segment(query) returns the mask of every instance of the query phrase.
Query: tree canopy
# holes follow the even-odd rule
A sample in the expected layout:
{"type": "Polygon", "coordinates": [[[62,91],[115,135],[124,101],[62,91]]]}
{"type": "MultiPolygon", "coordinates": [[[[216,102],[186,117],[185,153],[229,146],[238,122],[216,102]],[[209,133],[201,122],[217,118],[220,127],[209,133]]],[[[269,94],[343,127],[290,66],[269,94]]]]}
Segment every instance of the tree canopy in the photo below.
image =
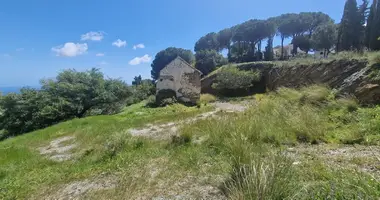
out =
{"type": "Polygon", "coordinates": [[[20,134],[49,126],[59,122],[77,117],[82,117],[95,114],[110,114],[118,112],[125,105],[124,102],[131,94],[129,87],[122,81],[117,79],[105,79],[103,74],[97,69],[93,69],[83,72],[79,72],[75,70],[66,70],[58,74],[57,78],[40,81],[42,86],[40,90],[29,88],[22,88],[19,94],[13,93],[8,94],[0,98],[0,108],[2,108],[0,115],[0,129],[6,130],[7,136],[20,134]]]}
{"type": "Polygon", "coordinates": [[[220,54],[214,50],[203,50],[198,52],[195,54],[196,60],[196,62],[195,67],[203,73],[203,75],[206,75],[213,71],[218,67],[222,65],[227,64],[227,59],[225,58],[220,54]]]}
{"type": "Polygon", "coordinates": [[[330,50],[335,44],[337,36],[337,27],[335,24],[331,23],[330,23],[318,27],[312,37],[312,41],[314,49],[317,50],[330,51],[330,50]]]}

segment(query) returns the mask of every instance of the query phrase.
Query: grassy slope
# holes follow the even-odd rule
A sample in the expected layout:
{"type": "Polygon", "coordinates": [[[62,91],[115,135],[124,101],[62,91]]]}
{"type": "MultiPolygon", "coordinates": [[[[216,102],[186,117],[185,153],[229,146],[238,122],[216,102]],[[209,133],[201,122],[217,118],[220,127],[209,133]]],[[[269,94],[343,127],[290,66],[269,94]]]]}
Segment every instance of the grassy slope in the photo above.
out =
{"type": "MultiPolygon", "coordinates": [[[[197,197],[202,189],[198,190],[196,185],[204,185],[221,186],[231,199],[256,199],[260,197],[267,199],[307,199],[312,196],[320,199],[329,198],[352,199],[358,194],[367,199],[372,199],[380,195],[380,185],[371,174],[357,171],[360,167],[348,168],[343,164],[330,166],[324,158],[295,155],[285,157],[288,147],[297,148],[302,144],[327,142],[331,144],[354,143],[380,145],[380,123],[379,108],[359,108],[352,99],[335,99],[332,92],[324,88],[314,86],[301,91],[282,89],[277,94],[257,95],[256,101],[252,101],[252,108],[241,114],[222,113],[222,118],[202,120],[183,127],[180,131],[181,137],[192,138],[195,143],[173,143],[169,141],[157,141],[129,136],[126,130],[132,127],[139,127],[146,123],[171,121],[192,116],[210,109],[210,107],[196,108],[188,108],[179,105],[163,108],[144,108],[142,103],[126,108],[122,114],[111,116],[99,116],[73,120],[42,130],[0,142],[0,187],[0,199],[21,199],[32,196],[37,199],[48,196],[64,184],[86,179],[102,174],[118,176],[118,186],[112,190],[98,192],[86,197],[101,199],[117,199],[126,198],[135,199],[142,196],[148,199],[165,195],[171,197],[193,191],[192,197],[197,197]],[[66,135],[75,135],[79,146],[74,150],[77,154],[77,160],[57,163],[48,160],[38,154],[38,148],[47,144],[53,139],[66,135]],[[301,164],[294,165],[295,160],[301,164]]],[[[369,165],[377,167],[376,160],[369,165]]]]}
{"type": "MultiPolygon", "coordinates": [[[[41,130],[3,141],[0,144],[0,199],[21,199],[32,196],[30,194],[40,195],[40,193],[48,193],[52,190],[56,189],[61,183],[69,183],[75,180],[82,180],[105,172],[116,173],[120,173],[122,177],[130,175],[131,172],[136,172],[152,160],[163,158],[175,158],[171,164],[175,165],[176,157],[181,154],[186,154],[192,149],[186,150],[172,151],[166,148],[165,143],[135,138],[131,138],[127,132],[129,128],[141,126],[146,123],[172,121],[196,115],[197,113],[204,112],[211,109],[210,107],[204,107],[200,109],[194,108],[190,108],[180,105],[176,105],[164,108],[144,108],[143,103],[126,108],[123,113],[112,116],[98,116],[81,119],[76,119],[66,122],[41,130]],[[61,163],[57,163],[49,160],[40,155],[37,148],[48,145],[51,140],[67,135],[76,136],[78,146],[74,151],[77,152],[78,161],[69,161],[61,163]]],[[[179,157],[179,167],[185,167],[190,161],[179,157]]]]}

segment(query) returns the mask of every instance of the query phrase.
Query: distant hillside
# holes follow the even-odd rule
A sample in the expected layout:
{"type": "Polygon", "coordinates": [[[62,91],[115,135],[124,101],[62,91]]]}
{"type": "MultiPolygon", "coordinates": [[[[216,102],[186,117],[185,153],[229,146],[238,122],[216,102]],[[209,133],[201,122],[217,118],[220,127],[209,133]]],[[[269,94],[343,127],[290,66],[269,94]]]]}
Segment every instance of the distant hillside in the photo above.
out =
{"type": "Polygon", "coordinates": [[[0,92],[3,94],[5,94],[13,92],[18,93],[19,91],[22,87],[0,87],[0,92]]]}
{"type": "Polygon", "coordinates": [[[0,91],[2,94],[6,94],[14,92],[14,93],[18,93],[19,92],[21,88],[26,87],[34,88],[38,88],[40,87],[32,86],[14,86],[12,87],[0,87],[0,91]]]}

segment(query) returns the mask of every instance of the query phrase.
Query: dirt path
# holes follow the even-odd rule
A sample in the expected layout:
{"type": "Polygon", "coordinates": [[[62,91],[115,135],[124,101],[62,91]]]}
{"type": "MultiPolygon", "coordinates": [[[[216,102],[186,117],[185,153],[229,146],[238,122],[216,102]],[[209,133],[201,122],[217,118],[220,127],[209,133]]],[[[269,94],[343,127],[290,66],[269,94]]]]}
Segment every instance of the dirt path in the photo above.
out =
{"type": "Polygon", "coordinates": [[[228,112],[243,112],[249,107],[243,103],[239,104],[233,104],[225,102],[218,102],[213,104],[216,109],[212,111],[200,114],[194,117],[179,121],[175,122],[171,122],[159,125],[160,124],[147,124],[145,127],[137,129],[134,128],[129,130],[129,133],[133,136],[142,136],[151,138],[156,139],[168,139],[172,136],[178,134],[179,125],[180,126],[184,124],[188,124],[199,120],[203,120],[212,117],[216,117],[217,113],[221,111],[228,112]]]}

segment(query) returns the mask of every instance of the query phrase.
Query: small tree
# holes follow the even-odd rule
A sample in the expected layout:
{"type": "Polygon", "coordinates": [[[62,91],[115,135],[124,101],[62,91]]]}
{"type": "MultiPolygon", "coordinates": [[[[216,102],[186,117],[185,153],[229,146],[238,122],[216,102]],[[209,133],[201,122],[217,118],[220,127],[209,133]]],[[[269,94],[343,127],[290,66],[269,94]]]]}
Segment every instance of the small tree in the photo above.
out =
{"type": "Polygon", "coordinates": [[[240,70],[236,67],[228,66],[230,67],[223,68],[217,75],[215,81],[212,85],[212,89],[213,88],[217,90],[221,93],[225,95],[232,96],[238,96],[247,94],[253,85],[255,81],[256,81],[260,80],[261,76],[261,75],[259,71],[246,71],[240,70]]]}

